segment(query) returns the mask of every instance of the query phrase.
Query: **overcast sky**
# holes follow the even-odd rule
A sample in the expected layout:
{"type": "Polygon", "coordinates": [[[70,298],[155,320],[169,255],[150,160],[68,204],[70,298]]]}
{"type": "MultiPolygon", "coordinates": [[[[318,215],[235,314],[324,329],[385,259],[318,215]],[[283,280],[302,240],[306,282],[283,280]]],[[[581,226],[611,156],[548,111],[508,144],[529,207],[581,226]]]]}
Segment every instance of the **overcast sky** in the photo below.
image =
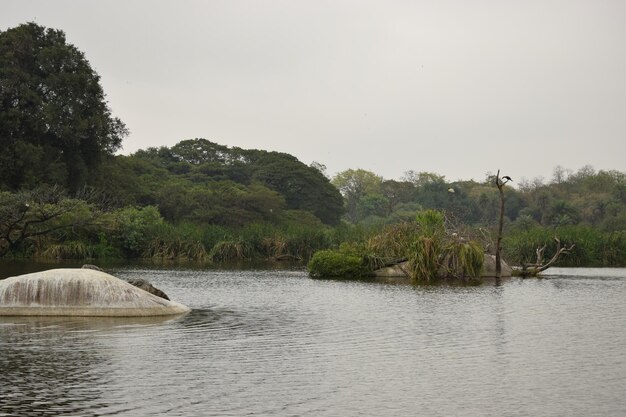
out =
{"type": "Polygon", "coordinates": [[[141,0],[95,1],[0,0],[0,31],[29,21],[65,31],[68,41],[83,51],[100,78],[113,114],[125,122],[131,133],[124,141],[122,154],[153,146],[171,146],[186,138],[205,138],[224,145],[288,152],[308,165],[314,160],[327,166],[329,176],[349,168],[370,170],[388,179],[400,178],[406,170],[433,171],[451,180],[466,179],[484,180],[485,174],[500,169],[515,179],[542,176],[549,180],[556,165],[575,170],[588,164],[597,169],[626,170],[626,0],[513,0],[351,1],[241,0],[167,1],[141,0]]]}

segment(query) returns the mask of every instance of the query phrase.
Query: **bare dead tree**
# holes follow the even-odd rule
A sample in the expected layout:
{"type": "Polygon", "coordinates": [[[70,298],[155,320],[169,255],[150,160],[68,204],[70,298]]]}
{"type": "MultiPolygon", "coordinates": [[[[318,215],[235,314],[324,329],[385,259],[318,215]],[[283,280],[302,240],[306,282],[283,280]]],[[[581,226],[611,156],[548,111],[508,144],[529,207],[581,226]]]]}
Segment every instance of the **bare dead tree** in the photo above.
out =
{"type": "Polygon", "coordinates": [[[522,264],[522,276],[535,276],[539,273],[545,270],[557,262],[561,255],[568,254],[575,248],[575,243],[568,246],[562,246],[560,239],[556,237],[554,239],[557,245],[554,255],[550,259],[549,261],[545,262],[544,257],[547,245],[536,249],[536,263],[526,263],[522,264]]]}
{"type": "Polygon", "coordinates": [[[501,243],[503,235],[504,211],[505,206],[504,189],[504,185],[513,180],[508,176],[500,177],[500,170],[498,169],[495,180],[495,184],[498,189],[500,197],[500,207],[498,229],[495,252],[496,284],[500,284],[501,276],[501,243]]]}

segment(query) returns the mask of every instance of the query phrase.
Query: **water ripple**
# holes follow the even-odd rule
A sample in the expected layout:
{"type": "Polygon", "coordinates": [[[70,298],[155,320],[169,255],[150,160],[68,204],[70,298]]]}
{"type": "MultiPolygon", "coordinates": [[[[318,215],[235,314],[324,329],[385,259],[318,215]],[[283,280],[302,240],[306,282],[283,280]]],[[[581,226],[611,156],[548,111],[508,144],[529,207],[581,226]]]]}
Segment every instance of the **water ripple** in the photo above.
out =
{"type": "Polygon", "coordinates": [[[118,272],[149,279],[175,299],[193,307],[189,314],[173,318],[124,319],[48,318],[0,318],[0,415],[174,415],[239,416],[243,415],[310,416],[412,416],[416,415],[513,416],[606,416],[626,414],[626,403],[622,394],[626,378],[626,363],[623,347],[626,343],[626,280],[554,275],[542,280],[512,280],[499,287],[416,287],[368,282],[315,281],[300,272],[254,271],[128,271],[118,272]]]}

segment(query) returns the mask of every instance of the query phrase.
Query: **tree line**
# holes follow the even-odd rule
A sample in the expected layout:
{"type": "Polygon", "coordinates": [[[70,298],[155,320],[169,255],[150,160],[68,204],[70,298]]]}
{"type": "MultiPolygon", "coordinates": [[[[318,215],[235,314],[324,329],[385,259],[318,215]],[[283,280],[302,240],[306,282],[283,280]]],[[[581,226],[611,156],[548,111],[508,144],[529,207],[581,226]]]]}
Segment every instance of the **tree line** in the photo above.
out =
{"type": "MultiPolygon", "coordinates": [[[[555,250],[555,236],[566,245],[577,244],[571,254],[559,261],[561,265],[578,266],[626,266],[626,173],[614,170],[596,170],[590,166],[584,166],[576,172],[557,166],[551,179],[547,181],[538,178],[510,183],[503,189],[505,200],[503,253],[506,260],[514,264],[531,263],[536,257],[536,250],[546,245],[548,250],[555,250]]],[[[488,173],[483,181],[447,181],[444,176],[430,172],[407,171],[401,180],[387,180],[372,172],[360,169],[350,169],[337,174],[332,181],[344,195],[346,211],[345,219],[351,223],[377,228],[400,222],[412,222],[416,212],[433,209],[442,211],[456,223],[467,226],[467,234],[481,241],[486,251],[494,252],[500,198],[494,175],[488,173]]]]}
{"type": "MultiPolygon", "coordinates": [[[[339,246],[343,242],[365,241],[386,226],[414,222],[417,213],[435,209],[445,213],[445,217],[465,226],[468,234],[482,239],[484,249],[489,252],[500,200],[491,174],[482,181],[448,181],[440,174],[408,170],[400,180],[387,179],[363,169],[348,169],[329,179],[318,162],[308,166],[289,154],[225,146],[203,138],[186,139],[173,146],[139,150],[130,156],[115,155],[128,131],[124,123],[112,115],[97,75],[82,52],[66,41],[64,32],[29,23],[0,32],[0,252],[0,256],[42,256],[56,258],[104,257],[231,260],[257,257],[306,259],[318,250],[339,246]]],[[[556,234],[564,240],[586,240],[587,246],[576,241],[576,252],[569,262],[576,265],[624,265],[626,220],[626,175],[618,171],[597,171],[587,166],[573,173],[557,166],[552,180],[519,181],[506,188],[504,255],[514,263],[532,258],[537,245],[549,245],[556,234]]]]}
{"type": "MultiPolygon", "coordinates": [[[[484,181],[447,181],[444,176],[435,173],[408,171],[401,180],[386,180],[372,172],[360,169],[349,169],[336,175],[331,182],[340,190],[346,201],[346,219],[353,223],[377,224],[388,223],[411,218],[416,211],[428,209],[442,209],[467,225],[488,226],[496,220],[499,200],[498,190],[494,185],[494,175],[487,174],[484,181]]],[[[509,226],[526,228],[534,226],[555,227],[570,225],[586,225],[605,231],[626,230],[626,174],[619,171],[596,171],[592,166],[585,166],[575,173],[556,166],[554,177],[548,183],[539,178],[532,181],[524,180],[517,183],[517,187],[505,187],[505,215],[509,226]]]]}

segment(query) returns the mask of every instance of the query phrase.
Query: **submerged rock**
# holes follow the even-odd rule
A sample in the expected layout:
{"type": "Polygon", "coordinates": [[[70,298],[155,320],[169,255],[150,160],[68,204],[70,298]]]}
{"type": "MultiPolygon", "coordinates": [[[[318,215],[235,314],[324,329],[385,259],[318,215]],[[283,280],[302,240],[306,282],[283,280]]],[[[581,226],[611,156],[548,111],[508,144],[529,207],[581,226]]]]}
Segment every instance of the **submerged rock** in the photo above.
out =
{"type": "Polygon", "coordinates": [[[155,287],[149,282],[143,279],[138,278],[136,279],[127,279],[126,282],[149,293],[165,299],[170,301],[170,299],[164,292],[159,289],[155,287]]]}
{"type": "Polygon", "coordinates": [[[404,277],[409,278],[411,275],[410,269],[408,267],[408,261],[404,261],[395,265],[388,266],[374,271],[374,275],[377,277],[404,277]]]}
{"type": "MultiPolygon", "coordinates": [[[[170,299],[164,292],[159,289],[155,287],[149,282],[143,279],[139,278],[135,279],[131,278],[132,279],[126,279],[125,281],[136,287],[148,292],[152,294],[165,299],[170,301],[170,299]]],[[[89,264],[85,264],[80,268],[85,269],[89,269],[99,271],[104,271],[96,265],[89,264]]]]}
{"type": "Polygon", "coordinates": [[[182,314],[191,311],[188,307],[176,302],[162,298],[147,292],[111,275],[92,269],[54,269],[46,271],[12,277],[0,281],[0,315],[27,316],[152,316],[182,314]]]}
{"type": "MultiPolygon", "coordinates": [[[[481,275],[483,277],[494,277],[497,275],[495,274],[496,266],[495,255],[485,254],[483,267],[483,271],[481,275]]],[[[501,260],[501,277],[512,277],[512,268],[503,260],[501,260]]]]}

